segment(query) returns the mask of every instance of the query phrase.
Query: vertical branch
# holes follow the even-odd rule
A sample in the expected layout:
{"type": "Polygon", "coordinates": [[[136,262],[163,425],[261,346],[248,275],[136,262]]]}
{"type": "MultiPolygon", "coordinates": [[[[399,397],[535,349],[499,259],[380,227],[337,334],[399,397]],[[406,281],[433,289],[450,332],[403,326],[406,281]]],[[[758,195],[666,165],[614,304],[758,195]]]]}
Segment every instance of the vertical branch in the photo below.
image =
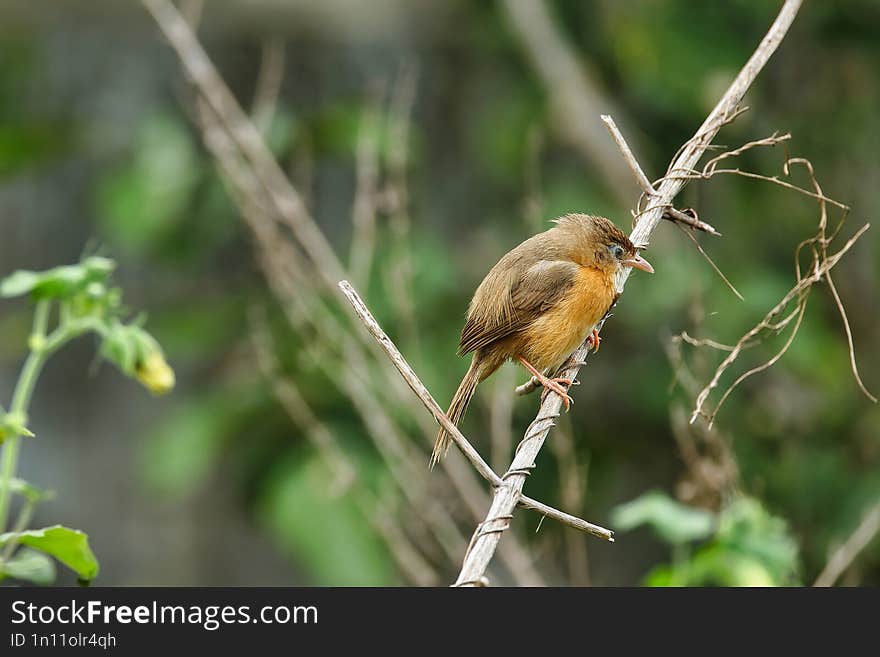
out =
{"type": "Polygon", "coordinates": [[[369,90],[367,101],[361,117],[356,146],[356,188],[352,213],[353,230],[350,251],[350,267],[354,280],[367,289],[369,282],[376,241],[376,218],[378,195],[379,163],[379,140],[380,106],[382,95],[381,86],[369,90]]]}
{"type": "Polygon", "coordinates": [[[411,229],[412,223],[409,211],[408,169],[409,165],[411,119],[416,96],[417,78],[416,65],[406,62],[401,67],[393,87],[388,115],[388,185],[386,191],[386,198],[389,205],[389,227],[391,232],[392,244],[389,267],[386,273],[386,285],[389,296],[400,322],[404,343],[417,357],[420,353],[419,334],[413,302],[414,295],[413,282],[414,271],[411,252],[411,229]]]}
{"type": "MultiPolygon", "coordinates": [[[[561,410],[561,397],[555,394],[548,394],[542,403],[536,418],[529,427],[506,474],[502,478],[506,484],[496,488],[492,503],[484,521],[477,526],[456,583],[458,585],[473,585],[483,582],[486,569],[493,556],[503,532],[507,529],[527,476],[535,466],[535,460],[561,410]]],[[[784,37],[793,21],[801,4],[801,0],[787,0],[768,32],[754,53],[694,136],[682,148],[669,169],[670,174],[680,170],[690,171],[701,157],[722,125],[731,118],[744,94],[784,37]]],[[[661,220],[665,207],[670,205],[684,185],[684,179],[667,177],[661,183],[649,209],[642,212],[630,237],[633,243],[643,248],[649,243],[651,235],[661,220]]],[[[574,380],[589,351],[589,346],[585,341],[556,375],[574,380]]],[[[631,269],[626,268],[616,280],[618,291],[622,292],[631,269]]],[[[532,7],[538,4],[516,0],[508,3],[508,7],[532,7]]]]}

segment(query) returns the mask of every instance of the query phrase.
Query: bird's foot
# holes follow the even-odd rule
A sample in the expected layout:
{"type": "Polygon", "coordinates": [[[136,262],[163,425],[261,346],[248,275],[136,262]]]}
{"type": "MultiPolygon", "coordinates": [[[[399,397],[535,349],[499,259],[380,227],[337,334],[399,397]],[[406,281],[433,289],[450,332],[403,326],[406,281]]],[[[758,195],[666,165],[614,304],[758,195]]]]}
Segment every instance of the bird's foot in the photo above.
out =
{"type": "Polygon", "coordinates": [[[542,403],[551,390],[561,397],[565,410],[569,410],[574,401],[567,393],[568,388],[574,383],[571,379],[563,378],[549,378],[545,377],[539,382],[545,387],[541,397],[542,403]]]}
{"type": "Polygon", "coordinates": [[[533,376],[532,380],[543,386],[545,389],[541,397],[542,403],[550,390],[557,393],[562,399],[566,411],[568,411],[573,400],[567,393],[568,388],[574,382],[570,379],[558,377],[549,378],[531,364],[522,356],[517,356],[517,360],[519,360],[527,370],[531,372],[533,376]]]}
{"type": "Polygon", "coordinates": [[[589,335],[587,339],[588,343],[592,348],[594,353],[598,352],[600,344],[602,339],[599,335],[598,330],[594,328],[590,335],[589,335]]]}

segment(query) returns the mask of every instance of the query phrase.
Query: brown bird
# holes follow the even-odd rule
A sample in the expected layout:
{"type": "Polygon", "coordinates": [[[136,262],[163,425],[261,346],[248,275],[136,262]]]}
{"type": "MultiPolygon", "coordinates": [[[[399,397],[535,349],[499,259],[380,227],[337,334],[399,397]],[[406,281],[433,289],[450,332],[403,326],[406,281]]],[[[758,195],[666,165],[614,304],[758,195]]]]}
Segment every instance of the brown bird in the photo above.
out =
{"type": "MultiPolygon", "coordinates": [[[[544,372],[553,371],[589,336],[594,349],[598,349],[599,339],[595,326],[609,311],[619,297],[613,280],[621,267],[634,267],[653,274],[652,266],[638,254],[637,249],[625,234],[606,218],[581,214],[568,214],[555,220],[556,226],[526,240],[505,255],[488,273],[476,291],[468,310],[458,349],[459,356],[473,351],[472,361],[451,402],[447,415],[457,425],[461,419],[479,383],[491,375],[507,360],[518,360],[545,388],[545,395],[551,390],[562,396],[567,411],[572,399],[566,393],[571,380],[547,377],[544,372]]],[[[447,452],[450,436],[441,428],[431,458],[432,466],[447,452]]]]}

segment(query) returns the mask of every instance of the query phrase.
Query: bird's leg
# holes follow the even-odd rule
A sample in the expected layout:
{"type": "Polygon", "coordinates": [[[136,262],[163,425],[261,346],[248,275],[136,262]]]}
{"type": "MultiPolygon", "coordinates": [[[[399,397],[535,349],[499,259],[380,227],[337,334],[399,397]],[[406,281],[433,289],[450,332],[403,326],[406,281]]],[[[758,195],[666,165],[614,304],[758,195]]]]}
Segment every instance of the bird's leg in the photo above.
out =
{"type": "Polygon", "coordinates": [[[517,360],[529,371],[530,371],[540,384],[546,389],[542,396],[542,400],[549,390],[558,394],[562,399],[566,411],[568,411],[573,400],[567,393],[568,387],[572,385],[572,380],[564,378],[548,378],[521,356],[517,356],[517,360]]]}
{"type": "Polygon", "coordinates": [[[598,352],[601,341],[598,330],[594,328],[591,333],[588,337],[587,340],[589,344],[592,348],[594,352],[598,352]]]}

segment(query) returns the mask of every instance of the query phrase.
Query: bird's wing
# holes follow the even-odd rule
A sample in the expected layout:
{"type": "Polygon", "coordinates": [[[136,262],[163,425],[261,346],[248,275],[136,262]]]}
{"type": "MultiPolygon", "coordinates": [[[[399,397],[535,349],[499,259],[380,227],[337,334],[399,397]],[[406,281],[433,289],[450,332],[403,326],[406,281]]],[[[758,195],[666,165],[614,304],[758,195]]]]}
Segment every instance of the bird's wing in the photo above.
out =
{"type": "Polygon", "coordinates": [[[514,282],[509,292],[509,299],[502,305],[502,311],[491,317],[487,317],[477,312],[471,312],[462,331],[458,354],[465,354],[488,345],[497,340],[527,328],[533,321],[556,303],[573,283],[579,268],[577,264],[570,261],[552,260],[541,260],[530,267],[514,282]]]}

